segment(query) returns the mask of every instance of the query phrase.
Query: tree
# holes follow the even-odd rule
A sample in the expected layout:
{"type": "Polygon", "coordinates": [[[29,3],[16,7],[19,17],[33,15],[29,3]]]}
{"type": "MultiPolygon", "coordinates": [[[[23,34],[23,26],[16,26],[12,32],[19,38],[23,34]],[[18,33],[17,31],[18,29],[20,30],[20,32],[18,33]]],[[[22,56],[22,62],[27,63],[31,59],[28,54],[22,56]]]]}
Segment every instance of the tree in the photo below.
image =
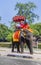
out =
{"type": "Polygon", "coordinates": [[[35,23],[35,29],[38,31],[40,36],[41,36],[41,23],[37,23],[36,25],[35,23]]]}
{"type": "Polygon", "coordinates": [[[15,7],[15,10],[19,10],[18,11],[17,15],[22,15],[26,17],[26,18],[29,22],[30,23],[34,22],[34,19],[39,17],[37,16],[39,15],[37,15],[33,12],[36,7],[36,5],[34,3],[30,2],[29,2],[25,4],[21,3],[17,3],[15,7]]]}
{"type": "Polygon", "coordinates": [[[8,41],[11,41],[12,39],[13,32],[12,34],[10,31],[6,38],[8,41]]]}
{"type": "Polygon", "coordinates": [[[11,21],[10,25],[10,29],[13,33],[14,32],[16,23],[12,21],[11,21]]]}
{"type": "Polygon", "coordinates": [[[4,41],[9,34],[10,33],[11,33],[13,32],[9,29],[8,28],[6,25],[2,24],[0,24],[0,39],[4,39],[4,41]]]}
{"type": "Polygon", "coordinates": [[[37,35],[41,36],[41,23],[37,23],[35,24],[31,24],[30,26],[33,30],[33,34],[36,35],[37,35]]]}
{"type": "Polygon", "coordinates": [[[5,25],[1,24],[0,25],[0,38],[2,38],[7,37],[5,36],[9,33],[8,32],[7,33],[8,29],[5,25]]]}

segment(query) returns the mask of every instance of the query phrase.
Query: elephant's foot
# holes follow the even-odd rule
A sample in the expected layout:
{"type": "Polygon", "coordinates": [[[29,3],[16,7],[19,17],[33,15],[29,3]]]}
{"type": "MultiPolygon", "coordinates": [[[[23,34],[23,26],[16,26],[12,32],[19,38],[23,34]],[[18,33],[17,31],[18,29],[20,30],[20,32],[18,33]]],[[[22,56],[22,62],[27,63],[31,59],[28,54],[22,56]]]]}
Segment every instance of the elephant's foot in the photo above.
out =
{"type": "Polygon", "coordinates": [[[14,52],[13,48],[11,52],[14,52]]]}
{"type": "Polygon", "coordinates": [[[23,49],[22,48],[21,53],[23,53],[23,49]]]}
{"type": "Polygon", "coordinates": [[[17,53],[20,53],[20,51],[17,51],[17,53]]]}
{"type": "Polygon", "coordinates": [[[32,55],[33,55],[33,51],[29,53],[31,54],[32,55]]]}
{"type": "Polygon", "coordinates": [[[22,51],[21,53],[23,53],[22,51]]]}

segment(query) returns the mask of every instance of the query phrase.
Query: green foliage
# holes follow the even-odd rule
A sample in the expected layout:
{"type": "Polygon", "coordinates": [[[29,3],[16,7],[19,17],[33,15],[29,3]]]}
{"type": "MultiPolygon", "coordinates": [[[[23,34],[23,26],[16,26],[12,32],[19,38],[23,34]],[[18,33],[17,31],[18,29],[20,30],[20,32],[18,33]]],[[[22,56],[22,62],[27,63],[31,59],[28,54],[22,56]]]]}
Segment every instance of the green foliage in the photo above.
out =
{"type": "Polygon", "coordinates": [[[35,24],[35,28],[39,33],[40,36],[41,34],[41,23],[37,23],[39,24],[35,24]]]}
{"type": "Polygon", "coordinates": [[[14,32],[16,23],[12,21],[11,21],[10,25],[11,23],[10,28],[10,29],[13,33],[14,32]]]}
{"type": "Polygon", "coordinates": [[[37,35],[41,36],[41,23],[37,23],[35,24],[31,24],[30,26],[33,30],[33,34],[36,35],[37,35]]]}
{"type": "Polygon", "coordinates": [[[7,32],[8,33],[7,29],[8,29],[5,25],[1,24],[0,25],[0,38],[6,37],[7,32]]]}
{"type": "Polygon", "coordinates": [[[41,44],[39,44],[38,47],[39,48],[41,49],[41,44]]]}
{"type": "MultiPolygon", "coordinates": [[[[4,47],[11,48],[12,46],[11,42],[6,42],[4,43],[3,41],[1,44],[0,42],[0,47],[4,47]]],[[[41,49],[41,42],[39,45],[38,43],[38,48],[41,49]]],[[[26,44],[25,43],[24,48],[26,48],[26,44]]]]}
{"type": "Polygon", "coordinates": [[[34,8],[35,10],[36,6],[34,3],[30,2],[24,4],[22,3],[17,3],[15,7],[15,10],[19,10],[18,11],[17,15],[22,15],[26,17],[26,18],[29,22],[30,23],[34,22],[34,19],[37,18],[38,20],[38,16],[34,13],[34,8]]]}
{"type": "Polygon", "coordinates": [[[35,29],[33,33],[35,36],[40,34],[39,33],[37,30],[36,30],[35,29]]]}
{"type": "MultiPolygon", "coordinates": [[[[11,41],[12,40],[12,34],[13,34],[13,32],[15,30],[15,23],[12,23],[12,26],[11,26],[13,29],[9,28],[6,25],[0,24],[0,39],[4,39],[4,38],[9,41],[11,41]],[[14,25],[13,25],[14,24],[14,25]],[[14,26],[14,27],[13,26],[14,26]],[[11,30],[10,29],[11,29],[11,30]]],[[[30,26],[33,29],[33,33],[34,35],[38,35],[41,36],[41,23],[32,24],[30,26]]]]}
{"type": "Polygon", "coordinates": [[[11,44],[0,44],[0,47],[4,47],[11,48],[11,44]]]}
{"type": "Polygon", "coordinates": [[[0,24],[0,39],[6,39],[6,38],[10,32],[11,33],[13,32],[9,29],[8,28],[6,25],[2,24],[0,24]]]}
{"type": "Polygon", "coordinates": [[[12,40],[12,34],[14,33],[9,32],[9,33],[6,38],[9,42],[10,41],[12,40]]]}

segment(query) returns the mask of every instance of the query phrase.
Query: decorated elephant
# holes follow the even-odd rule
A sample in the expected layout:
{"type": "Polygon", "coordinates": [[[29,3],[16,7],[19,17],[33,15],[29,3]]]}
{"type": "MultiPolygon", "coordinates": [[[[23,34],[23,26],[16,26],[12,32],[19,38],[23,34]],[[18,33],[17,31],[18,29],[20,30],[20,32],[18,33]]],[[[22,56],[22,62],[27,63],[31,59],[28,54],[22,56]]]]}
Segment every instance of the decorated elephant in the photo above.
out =
{"type": "Polygon", "coordinates": [[[21,52],[23,52],[23,47],[25,42],[26,43],[30,51],[30,54],[33,54],[33,47],[32,47],[32,42],[33,40],[32,40],[33,35],[32,35],[32,30],[30,29],[30,27],[26,21],[26,18],[24,16],[15,16],[15,17],[13,17],[13,21],[15,21],[16,23],[19,22],[20,24],[17,26],[18,27],[17,30],[13,33],[13,37],[12,37],[12,53],[14,51],[14,47],[16,43],[16,46],[17,46],[17,52],[20,52],[20,47],[21,47],[21,52]],[[19,46],[21,46],[19,47],[19,46]],[[18,26],[19,26],[19,27],[18,26]]]}

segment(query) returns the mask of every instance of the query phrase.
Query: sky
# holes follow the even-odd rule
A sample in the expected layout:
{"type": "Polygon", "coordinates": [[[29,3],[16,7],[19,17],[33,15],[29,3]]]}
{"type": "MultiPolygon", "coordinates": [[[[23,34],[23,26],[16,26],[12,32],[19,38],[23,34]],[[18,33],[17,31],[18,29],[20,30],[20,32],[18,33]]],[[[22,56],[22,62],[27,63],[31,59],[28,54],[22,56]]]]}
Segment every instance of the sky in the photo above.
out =
{"type": "Polygon", "coordinates": [[[41,22],[41,0],[0,0],[0,15],[2,19],[1,19],[0,23],[4,24],[8,26],[10,26],[10,21],[12,21],[12,17],[16,15],[17,13],[17,11],[13,9],[16,7],[14,6],[18,3],[16,2],[21,3],[28,3],[29,1],[35,3],[35,4],[37,7],[34,12],[38,15],[39,15],[39,20],[35,20],[36,24],[37,23],[41,22]]]}

